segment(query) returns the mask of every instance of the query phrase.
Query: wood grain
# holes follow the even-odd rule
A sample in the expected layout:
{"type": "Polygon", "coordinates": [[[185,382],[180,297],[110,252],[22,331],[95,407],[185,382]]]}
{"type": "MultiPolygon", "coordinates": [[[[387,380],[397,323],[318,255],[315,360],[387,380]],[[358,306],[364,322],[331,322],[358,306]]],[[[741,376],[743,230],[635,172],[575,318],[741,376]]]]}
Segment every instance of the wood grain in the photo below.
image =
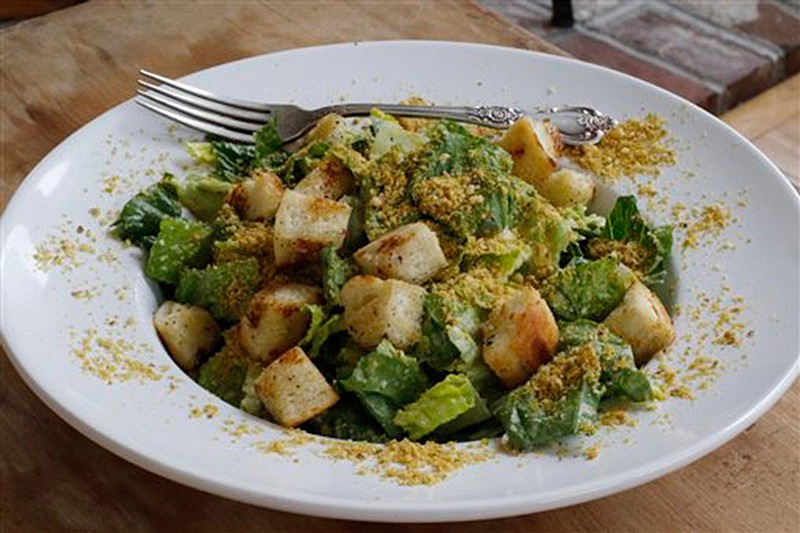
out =
{"type": "Polygon", "coordinates": [[[796,75],[783,83],[737,108],[723,117],[725,121],[749,138],[757,146],[781,169],[796,189],[800,190],[800,75],[796,75]]]}
{"type": "MultiPolygon", "coordinates": [[[[185,3],[149,7],[88,3],[32,20],[0,33],[3,103],[0,113],[0,157],[3,204],[32,166],[74,129],[132,94],[135,66],[142,65],[176,76],[229,60],[273,50],[356,39],[424,38],[482,42],[557,52],[552,47],[469,2],[252,3],[193,7],[185,3]]],[[[4,356],[0,360],[0,531],[102,530],[149,531],[323,531],[327,533],[376,530],[376,525],[313,518],[262,509],[202,493],[142,470],[91,443],[46,408],[25,386],[4,356]]],[[[502,531],[800,531],[800,385],[796,385],[768,414],[732,442],[687,468],[636,489],[576,507],[511,519],[456,525],[380,525],[386,533],[457,530],[461,533],[477,533],[492,528],[502,531]]],[[[781,121],[768,124],[742,111],[738,119],[744,124],[758,124],[757,135],[768,135],[781,121]]]]}

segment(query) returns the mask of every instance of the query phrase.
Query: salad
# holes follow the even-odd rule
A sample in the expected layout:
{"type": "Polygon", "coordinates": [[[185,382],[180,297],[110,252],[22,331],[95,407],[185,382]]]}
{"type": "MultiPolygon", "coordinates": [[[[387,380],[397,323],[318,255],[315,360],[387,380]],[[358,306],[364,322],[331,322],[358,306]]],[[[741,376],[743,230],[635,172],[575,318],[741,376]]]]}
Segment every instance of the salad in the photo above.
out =
{"type": "Polygon", "coordinates": [[[607,217],[587,212],[596,190],[592,176],[560,165],[563,145],[551,124],[524,118],[501,134],[444,120],[398,119],[377,111],[359,124],[329,114],[293,149],[285,148],[271,123],[257,133],[254,146],[211,139],[186,145],[202,171],[179,180],[170,174],[128,200],[114,225],[115,234],[145,250],[144,273],[160,285],[164,299],[153,318],[156,330],[174,361],[203,387],[230,404],[281,425],[341,439],[382,442],[394,439],[454,441],[503,436],[513,449],[528,450],[591,428],[607,401],[646,402],[656,393],[641,366],[675,339],[671,319],[654,290],[665,282],[672,239],[672,228],[647,225],[633,196],[620,197],[607,217]]]}

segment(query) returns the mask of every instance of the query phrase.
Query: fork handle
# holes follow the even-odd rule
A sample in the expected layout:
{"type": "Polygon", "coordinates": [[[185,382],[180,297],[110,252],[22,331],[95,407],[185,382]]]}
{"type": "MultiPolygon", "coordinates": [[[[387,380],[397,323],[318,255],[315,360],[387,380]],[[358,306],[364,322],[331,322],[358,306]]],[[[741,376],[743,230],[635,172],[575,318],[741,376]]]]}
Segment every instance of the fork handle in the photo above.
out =
{"type": "Polygon", "coordinates": [[[329,113],[336,113],[343,116],[368,116],[372,110],[376,109],[392,115],[408,117],[449,119],[492,128],[507,128],[525,115],[537,119],[549,119],[560,132],[565,142],[572,144],[594,143],[617,124],[614,119],[592,108],[579,106],[539,107],[526,112],[518,108],[505,106],[421,106],[371,103],[367,104],[354,103],[328,106],[315,111],[320,116],[329,113]]]}

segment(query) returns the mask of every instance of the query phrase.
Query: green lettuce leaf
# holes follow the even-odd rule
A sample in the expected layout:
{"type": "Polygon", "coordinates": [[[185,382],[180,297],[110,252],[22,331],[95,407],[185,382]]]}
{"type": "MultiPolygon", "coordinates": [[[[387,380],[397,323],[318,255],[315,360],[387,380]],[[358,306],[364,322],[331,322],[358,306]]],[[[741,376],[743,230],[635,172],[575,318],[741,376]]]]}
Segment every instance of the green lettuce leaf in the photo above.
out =
{"type": "Polygon", "coordinates": [[[597,321],[603,320],[622,300],[627,290],[635,280],[635,276],[628,268],[621,266],[615,257],[608,257],[595,261],[577,261],[550,277],[542,287],[542,294],[555,315],[561,319],[569,321],[585,318],[597,321]]]}
{"type": "Polygon", "coordinates": [[[207,267],[201,270],[193,269],[187,269],[181,274],[175,294],[176,301],[199,306],[209,310],[216,319],[225,322],[235,322],[239,317],[244,307],[255,292],[261,280],[259,265],[257,260],[251,258],[207,267]]]}
{"type": "Polygon", "coordinates": [[[239,404],[240,409],[254,416],[263,416],[265,411],[264,407],[262,402],[255,392],[255,382],[262,372],[264,368],[259,365],[250,363],[248,367],[245,376],[242,386],[242,392],[243,396],[239,404]]]}
{"type": "Polygon", "coordinates": [[[121,239],[128,240],[141,248],[148,249],[153,243],[160,229],[160,222],[167,218],[176,218],[181,216],[181,207],[178,201],[177,188],[172,175],[166,173],[161,181],[138,193],[124,205],[119,216],[112,226],[114,234],[121,239]]]}
{"type": "MultiPolygon", "coordinates": [[[[255,144],[247,144],[211,138],[210,147],[214,154],[214,169],[213,174],[220,179],[230,182],[237,182],[243,180],[255,169],[263,169],[278,170],[283,166],[288,157],[288,152],[283,149],[283,143],[277,131],[275,118],[273,119],[254,134],[255,144]]],[[[210,160],[211,158],[202,152],[205,159],[210,160]]]]}
{"type": "Polygon", "coordinates": [[[407,405],[398,411],[394,418],[394,423],[403,428],[412,440],[417,440],[433,431],[439,427],[458,418],[471,410],[479,400],[479,396],[466,376],[455,374],[449,374],[444,379],[427,390],[415,401],[407,405]]]}
{"type": "Polygon", "coordinates": [[[531,390],[523,385],[510,393],[501,401],[496,409],[495,414],[505,429],[509,444],[517,450],[528,451],[561,438],[575,434],[582,425],[592,423],[596,417],[601,396],[594,387],[584,379],[578,386],[569,390],[547,410],[531,390]]]}
{"type": "Polygon", "coordinates": [[[405,354],[384,340],[375,350],[360,358],[349,376],[339,381],[339,385],[346,390],[354,393],[390,436],[395,437],[403,433],[393,422],[394,415],[400,407],[416,399],[428,384],[428,380],[416,359],[405,354]]]}
{"type": "Polygon", "coordinates": [[[602,371],[600,381],[605,387],[604,397],[627,399],[637,402],[649,401],[652,397],[652,387],[646,374],[636,368],[634,356],[630,346],[623,340],[612,333],[603,325],[587,320],[580,320],[573,322],[559,324],[559,351],[587,344],[592,344],[600,359],[602,371]]]}
{"type": "Polygon", "coordinates": [[[145,269],[146,275],[154,280],[171,284],[176,284],[182,271],[188,267],[203,267],[210,261],[212,253],[212,229],[203,223],[179,219],[166,218],[160,222],[160,231],[150,250],[145,269]]]}
{"type": "Polygon", "coordinates": [[[387,436],[381,427],[365,409],[362,404],[353,398],[344,398],[334,406],[314,418],[305,425],[305,429],[313,433],[334,438],[347,440],[373,442],[379,443],[387,441],[387,436]]]}
{"type": "Polygon", "coordinates": [[[310,358],[314,359],[320,355],[323,345],[333,336],[347,330],[342,314],[333,314],[329,316],[321,306],[313,304],[308,304],[304,307],[310,312],[311,318],[310,324],[304,338],[300,341],[299,345],[303,347],[310,358]]]}
{"type": "Polygon", "coordinates": [[[668,225],[653,228],[647,225],[638,209],[635,196],[623,196],[618,199],[608,217],[601,236],[590,241],[589,246],[590,256],[595,258],[614,253],[618,255],[621,261],[637,273],[644,283],[651,287],[664,282],[666,278],[669,258],[672,246],[672,227],[668,225]]]}
{"type": "Polygon", "coordinates": [[[178,198],[181,204],[191,211],[194,216],[203,221],[212,221],[220,209],[231,187],[230,183],[209,176],[191,175],[178,188],[178,198]]]}
{"type": "Polygon", "coordinates": [[[358,274],[358,270],[354,262],[349,258],[341,258],[338,254],[335,247],[331,246],[326,246],[321,253],[321,261],[323,272],[322,276],[324,293],[328,305],[335,306],[341,305],[340,297],[339,295],[342,287],[350,278],[358,274]]]}
{"type": "Polygon", "coordinates": [[[245,395],[243,387],[248,369],[247,363],[227,356],[224,351],[211,357],[200,367],[198,381],[200,385],[233,406],[239,406],[245,395]]]}

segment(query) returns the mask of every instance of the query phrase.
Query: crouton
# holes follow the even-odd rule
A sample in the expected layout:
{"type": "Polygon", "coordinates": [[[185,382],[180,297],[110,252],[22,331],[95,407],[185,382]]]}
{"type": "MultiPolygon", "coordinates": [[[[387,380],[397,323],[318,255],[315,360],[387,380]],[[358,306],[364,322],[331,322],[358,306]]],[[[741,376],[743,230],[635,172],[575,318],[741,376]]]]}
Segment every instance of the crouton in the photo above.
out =
{"type": "Polygon", "coordinates": [[[320,304],[324,301],[321,289],[313,286],[296,283],[284,283],[270,286],[256,293],[250,302],[237,328],[238,341],[250,356],[260,361],[268,363],[301,340],[308,326],[310,315],[305,308],[305,304],[320,304]]]}
{"type": "Polygon", "coordinates": [[[635,357],[637,365],[645,364],[654,354],[667,347],[674,341],[675,334],[671,318],[659,298],[642,283],[637,280],[627,291],[622,302],[604,319],[604,324],[615,334],[630,344],[635,357]]]}
{"type": "Polygon", "coordinates": [[[324,158],[311,172],[298,182],[293,191],[315,197],[336,200],[353,191],[355,184],[354,177],[348,168],[336,157],[324,158]]]}
{"type": "Polygon", "coordinates": [[[386,337],[394,346],[403,349],[415,345],[421,339],[421,327],[423,311],[423,300],[426,292],[422,287],[393,279],[384,280],[371,276],[356,276],[348,281],[341,290],[340,296],[344,309],[344,320],[350,334],[357,343],[366,348],[374,348],[386,337]]]}
{"type": "Polygon", "coordinates": [[[559,132],[547,121],[535,121],[528,117],[524,117],[512,125],[498,142],[498,146],[510,153],[514,160],[512,174],[537,187],[556,169],[558,160],[563,150],[563,144],[559,132]]]}
{"type": "Polygon", "coordinates": [[[546,198],[557,207],[580,206],[587,206],[594,197],[596,190],[596,185],[592,176],[580,171],[566,168],[562,168],[552,173],[537,186],[538,191],[546,198]]]}
{"type": "Polygon", "coordinates": [[[277,266],[282,267],[303,262],[315,262],[319,260],[319,253],[326,245],[332,245],[337,248],[341,246],[346,235],[351,209],[347,204],[324,198],[316,198],[290,190],[284,194],[276,215],[274,238],[274,253],[277,266]]]}
{"type": "Polygon", "coordinates": [[[384,235],[355,252],[354,259],[364,273],[385,278],[394,278],[416,284],[420,284],[430,279],[448,264],[435,233],[422,222],[418,222],[402,226],[384,235]]]}
{"type": "Polygon", "coordinates": [[[251,177],[235,185],[230,191],[226,200],[244,220],[255,221],[272,220],[280,204],[284,191],[283,184],[278,176],[268,171],[260,170],[253,173],[251,177]]]}
{"type": "Polygon", "coordinates": [[[263,370],[254,383],[255,392],[273,418],[282,425],[288,427],[295,427],[309,420],[334,405],[339,399],[337,392],[325,379],[321,373],[300,347],[294,347],[284,353],[263,370]]]}
{"type": "Polygon", "coordinates": [[[158,309],[154,315],[153,321],[156,330],[170,355],[181,368],[188,371],[194,369],[202,357],[213,352],[220,340],[220,329],[210,313],[199,307],[183,304],[173,301],[165,301],[158,309]]]}
{"type": "Polygon", "coordinates": [[[558,339],[558,327],[548,306],[537,290],[531,287],[525,287],[493,309],[483,327],[483,346],[482,355],[485,362],[508,388],[512,388],[526,381],[540,365],[548,361],[556,350],[558,339]]]}

